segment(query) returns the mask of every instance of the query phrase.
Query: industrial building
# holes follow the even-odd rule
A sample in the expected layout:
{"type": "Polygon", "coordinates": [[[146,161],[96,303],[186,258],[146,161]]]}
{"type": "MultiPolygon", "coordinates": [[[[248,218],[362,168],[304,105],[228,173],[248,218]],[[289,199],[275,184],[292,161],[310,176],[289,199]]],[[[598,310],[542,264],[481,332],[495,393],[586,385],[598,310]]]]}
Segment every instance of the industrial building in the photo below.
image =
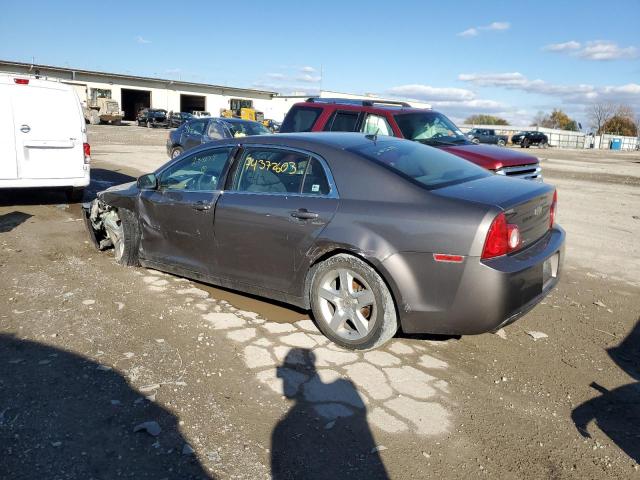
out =
{"type": "Polygon", "coordinates": [[[182,81],[94,71],[71,68],[0,60],[0,72],[25,74],[57,80],[75,87],[82,103],[98,96],[110,98],[118,101],[125,120],[135,120],[139,110],[143,108],[157,108],[169,111],[206,111],[215,116],[219,115],[221,109],[229,109],[231,99],[252,100],[254,109],[267,112],[275,92],[231,87],[182,81]]]}

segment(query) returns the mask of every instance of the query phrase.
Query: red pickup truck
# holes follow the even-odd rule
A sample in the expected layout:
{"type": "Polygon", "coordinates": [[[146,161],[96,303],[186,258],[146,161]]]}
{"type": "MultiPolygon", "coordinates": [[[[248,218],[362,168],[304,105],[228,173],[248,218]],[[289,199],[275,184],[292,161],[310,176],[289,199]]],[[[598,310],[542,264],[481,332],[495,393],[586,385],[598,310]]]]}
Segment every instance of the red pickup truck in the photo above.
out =
{"type": "Polygon", "coordinates": [[[408,103],[368,100],[357,100],[337,98],[310,98],[305,101],[293,105],[287,114],[280,129],[280,133],[303,132],[336,131],[361,132],[372,135],[388,135],[413,140],[441,149],[470,161],[497,174],[526,179],[542,181],[540,162],[536,157],[507,149],[473,143],[460,131],[454,123],[441,113],[428,109],[413,108],[408,103]]]}

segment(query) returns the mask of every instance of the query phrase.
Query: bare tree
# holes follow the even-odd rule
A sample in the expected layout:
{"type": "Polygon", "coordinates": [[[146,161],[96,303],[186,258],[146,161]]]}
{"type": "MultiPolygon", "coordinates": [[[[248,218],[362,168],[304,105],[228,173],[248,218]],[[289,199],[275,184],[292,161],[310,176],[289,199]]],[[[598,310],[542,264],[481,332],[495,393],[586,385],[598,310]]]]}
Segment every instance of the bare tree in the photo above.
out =
{"type": "Polygon", "coordinates": [[[602,126],[614,115],[616,108],[613,104],[607,103],[593,103],[587,110],[587,114],[591,123],[591,127],[594,129],[596,134],[601,133],[602,126]]]}

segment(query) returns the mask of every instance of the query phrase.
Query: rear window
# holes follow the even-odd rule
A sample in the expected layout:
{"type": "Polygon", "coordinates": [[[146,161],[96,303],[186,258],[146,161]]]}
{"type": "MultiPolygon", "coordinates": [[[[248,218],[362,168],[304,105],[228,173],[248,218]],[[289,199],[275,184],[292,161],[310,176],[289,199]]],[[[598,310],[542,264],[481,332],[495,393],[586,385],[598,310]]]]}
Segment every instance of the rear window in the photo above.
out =
{"type": "Polygon", "coordinates": [[[392,140],[388,141],[379,138],[375,141],[371,141],[346,150],[367,158],[428,189],[435,189],[492,175],[488,171],[468,161],[438,149],[426,146],[416,142],[392,140]]]}
{"type": "Polygon", "coordinates": [[[297,107],[293,106],[290,110],[285,118],[280,130],[282,133],[301,132],[307,132],[311,131],[318,117],[320,116],[322,109],[310,107],[297,107]]]}

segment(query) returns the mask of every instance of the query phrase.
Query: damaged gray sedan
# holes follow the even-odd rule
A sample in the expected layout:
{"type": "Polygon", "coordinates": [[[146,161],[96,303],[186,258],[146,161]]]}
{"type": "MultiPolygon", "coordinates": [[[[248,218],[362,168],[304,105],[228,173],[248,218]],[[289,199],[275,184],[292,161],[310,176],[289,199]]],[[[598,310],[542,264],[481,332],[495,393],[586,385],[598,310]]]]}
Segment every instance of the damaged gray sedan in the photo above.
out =
{"type": "Polygon", "coordinates": [[[116,261],[124,265],[141,265],[310,309],[319,328],[331,341],[350,349],[369,349],[382,345],[401,328],[406,333],[477,334],[495,330],[517,319],[540,301],[557,284],[564,255],[565,232],[554,222],[557,197],[553,186],[494,175],[458,157],[415,142],[388,137],[345,133],[317,133],[249,137],[207,144],[177,158],[134,182],[105,190],[91,203],[84,206],[86,223],[98,249],[114,248],[116,261]]]}

